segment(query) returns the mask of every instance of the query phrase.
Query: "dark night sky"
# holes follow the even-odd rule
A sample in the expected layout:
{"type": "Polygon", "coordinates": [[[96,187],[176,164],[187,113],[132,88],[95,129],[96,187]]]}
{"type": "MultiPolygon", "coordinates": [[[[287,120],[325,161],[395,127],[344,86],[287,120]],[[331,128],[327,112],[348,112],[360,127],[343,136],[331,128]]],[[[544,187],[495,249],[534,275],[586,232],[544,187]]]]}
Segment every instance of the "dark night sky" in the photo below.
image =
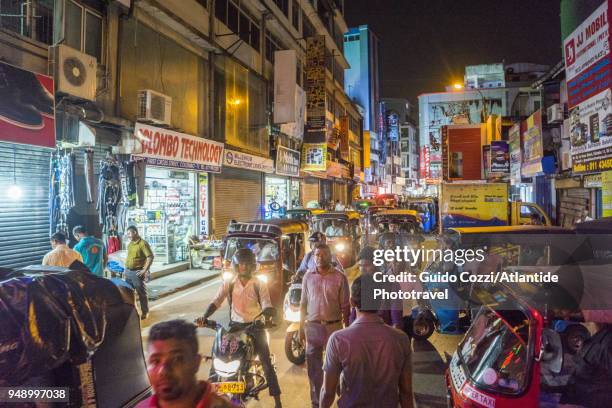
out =
{"type": "Polygon", "coordinates": [[[559,0],[345,0],[345,16],[349,27],[367,23],[379,37],[381,42],[382,68],[381,97],[406,97],[416,102],[416,98],[420,93],[444,91],[444,87],[455,79],[462,79],[465,65],[501,62],[530,62],[554,65],[561,60],[560,7],[559,0]]]}

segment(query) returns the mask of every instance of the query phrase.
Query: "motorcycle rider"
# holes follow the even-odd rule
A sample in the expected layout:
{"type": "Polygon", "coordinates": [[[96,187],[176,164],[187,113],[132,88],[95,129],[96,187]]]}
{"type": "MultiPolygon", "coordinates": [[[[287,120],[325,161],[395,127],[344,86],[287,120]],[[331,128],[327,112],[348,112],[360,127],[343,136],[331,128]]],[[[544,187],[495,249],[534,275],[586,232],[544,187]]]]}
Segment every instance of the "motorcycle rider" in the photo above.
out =
{"type": "MultiPolygon", "coordinates": [[[[247,248],[237,249],[232,259],[232,264],[237,276],[230,280],[224,281],[213,300],[208,307],[204,315],[196,321],[198,325],[204,326],[208,324],[208,319],[222,304],[227,297],[230,309],[230,324],[250,324],[262,312],[268,319],[276,314],[271,302],[267,286],[258,282],[252,275],[256,267],[256,258],[253,252],[247,248]]],[[[262,364],[269,388],[269,393],[274,399],[276,408],[282,408],[280,396],[281,392],[277,377],[271,361],[265,330],[261,328],[250,331],[254,341],[255,350],[262,364]]]]}
{"type": "MultiPolygon", "coordinates": [[[[316,269],[316,266],[314,254],[314,248],[319,244],[326,244],[326,237],[324,233],[319,232],[315,232],[310,235],[308,240],[310,244],[311,251],[305,255],[297,270],[296,277],[297,280],[301,280],[306,272],[312,270],[316,269]]],[[[337,269],[344,273],[344,269],[337,258],[333,253],[332,256],[332,262],[337,269]]]]}

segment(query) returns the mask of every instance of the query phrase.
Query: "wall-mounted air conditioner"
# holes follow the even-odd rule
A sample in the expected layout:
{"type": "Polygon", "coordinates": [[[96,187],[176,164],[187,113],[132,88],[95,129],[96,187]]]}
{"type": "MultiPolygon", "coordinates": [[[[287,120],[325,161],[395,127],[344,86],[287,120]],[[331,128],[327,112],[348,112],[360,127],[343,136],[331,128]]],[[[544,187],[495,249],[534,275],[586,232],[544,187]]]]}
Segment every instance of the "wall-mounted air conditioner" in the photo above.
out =
{"type": "Polygon", "coordinates": [[[50,71],[55,78],[56,92],[70,95],[82,99],[93,101],[95,100],[97,83],[97,62],[96,58],[62,44],[57,46],[51,47],[49,54],[50,58],[50,71]]]}
{"type": "Polygon", "coordinates": [[[140,90],[138,93],[138,100],[137,121],[171,126],[171,116],[172,98],[166,95],[150,90],[140,90]]]}
{"type": "Polygon", "coordinates": [[[561,123],[562,122],[564,118],[564,114],[563,105],[562,105],[558,103],[550,106],[547,110],[547,119],[549,124],[557,123],[561,123]]]}

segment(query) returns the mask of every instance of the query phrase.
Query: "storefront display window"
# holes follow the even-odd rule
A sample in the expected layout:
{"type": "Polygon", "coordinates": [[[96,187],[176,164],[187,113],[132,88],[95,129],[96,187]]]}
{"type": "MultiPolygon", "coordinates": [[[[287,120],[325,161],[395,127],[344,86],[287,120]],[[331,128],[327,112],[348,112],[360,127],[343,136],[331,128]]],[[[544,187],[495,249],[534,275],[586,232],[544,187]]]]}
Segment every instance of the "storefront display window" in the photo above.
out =
{"type": "Polygon", "coordinates": [[[300,208],[304,206],[301,202],[300,190],[300,182],[296,180],[291,180],[291,184],[290,197],[291,207],[289,208],[300,208]]]}
{"type": "Polygon", "coordinates": [[[150,245],[155,255],[155,263],[170,264],[187,260],[189,256],[188,251],[188,241],[190,236],[194,234],[196,223],[196,190],[195,173],[148,167],[146,171],[145,188],[145,199],[143,207],[131,209],[128,214],[128,223],[137,227],[141,235],[150,245]]]}
{"type": "Polygon", "coordinates": [[[264,215],[265,219],[277,218],[281,218],[284,216],[290,202],[289,197],[288,180],[284,178],[272,177],[266,177],[265,184],[265,204],[264,215]]]}

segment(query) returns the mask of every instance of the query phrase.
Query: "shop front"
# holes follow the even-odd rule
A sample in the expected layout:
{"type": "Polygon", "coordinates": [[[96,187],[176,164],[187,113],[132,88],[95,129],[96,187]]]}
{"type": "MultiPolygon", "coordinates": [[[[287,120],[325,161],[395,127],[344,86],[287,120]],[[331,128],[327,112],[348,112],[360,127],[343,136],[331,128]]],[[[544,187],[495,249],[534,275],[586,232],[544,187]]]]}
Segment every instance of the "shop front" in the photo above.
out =
{"type": "Polygon", "coordinates": [[[143,188],[139,193],[143,198],[142,205],[130,207],[127,213],[127,224],[136,226],[144,239],[150,244],[155,256],[155,262],[165,265],[188,261],[189,257],[189,240],[193,235],[206,238],[210,235],[209,224],[209,183],[210,173],[220,173],[223,154],[223,144],[189,135],[136,123],[136,135],[143,140],[141,152],[131,156],[134,161],[145,168],[143,188]]]}
{"type": "Polygon", "coordinates": [[[260,219],[264,216],[264,206],[262,202],[264,181],[264,174],[272,174],[274,170],[273,160],[267,158],[233,150],[226,149],[223,162],[224,166],[222,173],[213,176],[212,190],[214,198],[212,202],[212,231],[218,238],[225,233],[230,220],[243,221],[248,221],[260,219]]]}
{"type": "MultiPolygon", "coordinates": [[[[0,267],[14,268],[40,263],[44,255],[50,248],[49,240],[50,230],[49,194],[50,170],[50,160],[56,142],[53,98],[40,98],[40,105],[36,109],[31,105],[19,105],[11,98],[0,99],[0,110],[4,112],[0,119],[0,240],[2,247],[0,254],[0,267]]],[[[5,90],[25,84],[32,90],[46,95],[53,94],[54,86],[52,78],[21,69],[12,65],[0,62],[0,75],[5,90]]]]}
{"type": "Polygon", "coordinates": [[[275,175],[265,175],[264,202],[264,219],[278,218],[282,218],[287,209],[299,208],[302,207],[302,197],[299,178],[300,172],[300,152],[282,146],[278,146],[275,163],[275,175]]]}

